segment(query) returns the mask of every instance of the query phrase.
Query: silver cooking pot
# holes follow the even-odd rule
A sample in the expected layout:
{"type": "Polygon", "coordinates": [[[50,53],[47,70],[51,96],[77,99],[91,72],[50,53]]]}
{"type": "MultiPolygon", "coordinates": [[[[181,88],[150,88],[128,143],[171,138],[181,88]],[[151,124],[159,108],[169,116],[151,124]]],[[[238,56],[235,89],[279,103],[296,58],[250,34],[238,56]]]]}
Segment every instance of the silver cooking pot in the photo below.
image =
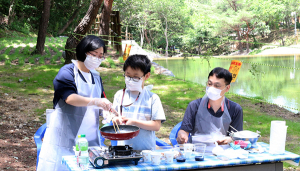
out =
{"type": "Polygon", "coordinates": [[[244,131],[240,131],[231,133],[230,135],[234,142],[236,140],[250,141],[252,146],[254,144],[255,144],[260,136],[259,134],[251,131],[245,130],[244,131]]]}

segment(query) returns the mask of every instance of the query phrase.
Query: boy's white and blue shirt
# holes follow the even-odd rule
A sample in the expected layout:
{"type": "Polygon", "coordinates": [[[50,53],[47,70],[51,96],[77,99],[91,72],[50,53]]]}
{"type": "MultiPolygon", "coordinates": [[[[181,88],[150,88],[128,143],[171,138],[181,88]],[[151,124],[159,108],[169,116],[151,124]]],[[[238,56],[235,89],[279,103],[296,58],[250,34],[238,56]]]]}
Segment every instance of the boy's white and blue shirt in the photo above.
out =
{"type": "MultiPolygon", "coordinates": [[[[127,107],[122,107],[122,116],[129,118],[146,121],[155,120],[161,120],[163,123],[166,119],[165,114],[162,105],[161,101],[158,95],[149,91],[145,87],[137,100],[136,101],[137,95],[133,95],[130,91],[126,89],[124,94],[123,105],[129,104],[133,102],[133,104],[127,107]],[[134,116],[135,111],[137,111],[137,116],[134,116]]],[[[134,150],[154,150],[156,146],[156,140],[155,131],[146,130],[144,129],[140,129],[139,135],[134,138],[129,140],[125,140],[125,145],[131,145],[134,150]]],[[[119,112],[123,94],[123,90],[119,90],[114,97],[113,107],[119,112]]]]}

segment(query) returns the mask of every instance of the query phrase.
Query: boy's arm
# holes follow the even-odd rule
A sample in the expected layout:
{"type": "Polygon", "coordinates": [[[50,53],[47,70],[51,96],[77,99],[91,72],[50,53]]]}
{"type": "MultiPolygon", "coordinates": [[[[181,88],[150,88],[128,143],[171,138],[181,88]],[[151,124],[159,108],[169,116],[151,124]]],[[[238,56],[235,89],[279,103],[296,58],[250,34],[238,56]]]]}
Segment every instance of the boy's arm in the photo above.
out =
{"type": "Polygon", "coordinates": [[[159,130],[161,126],[161,120],[157,120],[145,121],[132,119],[128,118],[124,118],[123,121],[124,122],[126,122],[126,125],[134,125],[140,128],[147,130],[155,131],[159,131],[159,130]]]}

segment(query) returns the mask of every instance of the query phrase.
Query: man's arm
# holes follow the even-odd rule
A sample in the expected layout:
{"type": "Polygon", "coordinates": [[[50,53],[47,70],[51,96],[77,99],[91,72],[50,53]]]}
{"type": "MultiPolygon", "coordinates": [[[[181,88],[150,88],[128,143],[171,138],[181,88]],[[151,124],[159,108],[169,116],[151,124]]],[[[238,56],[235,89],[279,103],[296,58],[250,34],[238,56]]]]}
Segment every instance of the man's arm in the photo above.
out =
{"type": "Polygon", "coordinates": [[[178,143],[183,144],[181,143],[186,143],[188,140],[189,132],[190,134],[193,130],[195,125],[195,117],[197,113],[198,107],[201,101],[202,100],[198,99],[189,103],[189,104],[185,112],[181,127],[179,131],[176,139],[178,143]]]}

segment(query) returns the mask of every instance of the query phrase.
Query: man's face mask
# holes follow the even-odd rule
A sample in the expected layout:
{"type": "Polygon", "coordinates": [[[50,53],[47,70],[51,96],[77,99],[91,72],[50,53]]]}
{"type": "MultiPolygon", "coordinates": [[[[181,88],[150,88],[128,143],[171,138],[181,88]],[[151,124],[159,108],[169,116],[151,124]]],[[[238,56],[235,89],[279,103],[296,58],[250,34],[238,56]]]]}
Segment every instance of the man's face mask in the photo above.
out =
{"type": "Polygon", "coordinates": [[[225,89],[226,89],[227,86],[222,90],[216,88],[212,86],[211,87],[207,86],[206,89],[206,95],[207,95],[209,99],[214,100],[214,101],[219,99],[223,96],[221,96],[221,92],[225,89]]]}

